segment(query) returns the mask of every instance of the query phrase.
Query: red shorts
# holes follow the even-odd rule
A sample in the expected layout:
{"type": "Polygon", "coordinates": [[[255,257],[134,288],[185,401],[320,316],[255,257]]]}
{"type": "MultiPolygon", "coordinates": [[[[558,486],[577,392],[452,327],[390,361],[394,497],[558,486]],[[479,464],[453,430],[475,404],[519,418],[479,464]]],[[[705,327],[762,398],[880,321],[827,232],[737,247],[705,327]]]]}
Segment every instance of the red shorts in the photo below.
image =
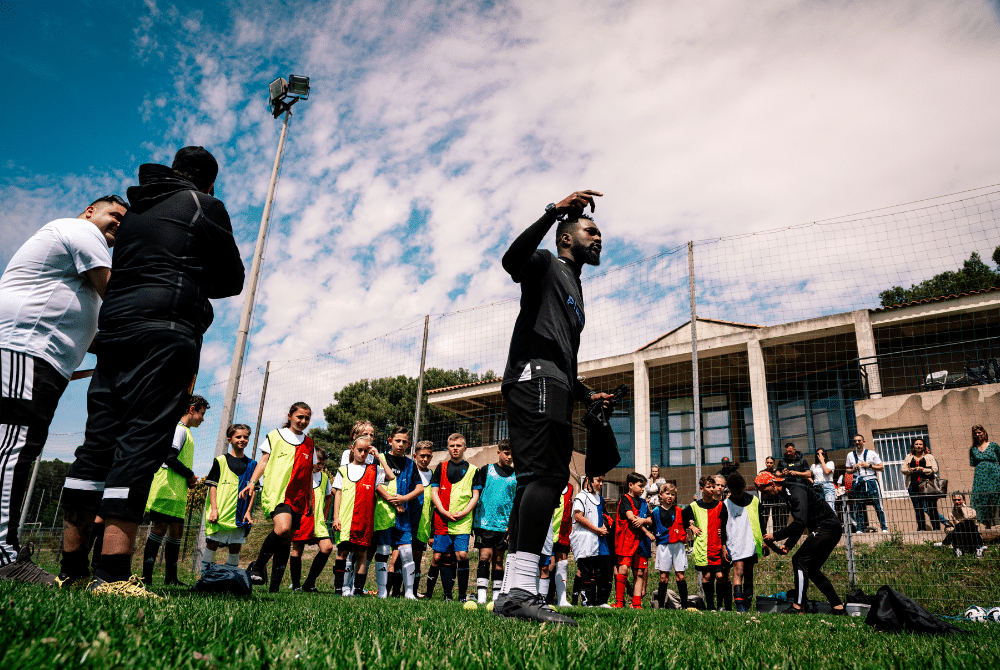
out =
{"type": "Polygon", "coordinates": [[[636,569],[646,569],[648,566],[648,561],[647,557],[636,555],[635,556],[619,557],[618,560],[617,565],[622,566],[632,567],[636,569]]]}

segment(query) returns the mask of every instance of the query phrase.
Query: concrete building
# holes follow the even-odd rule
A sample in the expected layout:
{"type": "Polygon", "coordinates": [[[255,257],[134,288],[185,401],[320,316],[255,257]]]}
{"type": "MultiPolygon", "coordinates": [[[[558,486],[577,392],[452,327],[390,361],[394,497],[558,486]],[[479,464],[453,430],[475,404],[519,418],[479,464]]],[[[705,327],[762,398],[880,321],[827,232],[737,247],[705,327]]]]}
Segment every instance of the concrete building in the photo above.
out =
{"type": "MultiPolygon", "coordinates": [[[[731,458],[749,480],[763,467],[766,456],[780,457],[782,445],[791,440],[811,463],[816,448],[825,447],[833,457],[841,476],[852,434],[859,431],[888,464],[881,483],[886,499],[907,497],[900,466],[914,436],[926,438],[952,491],[968,491],[973,481],[968,458],[971,425],[983,424],[995,440],[1000,432],[1000,288],[871,310],[861,310],[766,327],[698,318],[697,337],[704,473],[716,473],[724,456],[731,458]]],[[[582,362],[578,371],[588,386],[605,391],[626,382],[632,390],[629,400],[619,408],[614,421],[623,463],[608,478],[619,482],[632,469],[647,474],[653,464],[660,465],[660,476],[677,483],[682,503],[693,498],[697,488],[694,479],[693,386],[690,321],[631,353],[582,362]]],[[[480,423],[483,451],[506,435],[506,421],[499,380],[428,391],[429,402],[480,423]]],[[[901,500],[893,519],[912,523],[912,508],[901,500]]],[[[583,408],[577,408],[577,451],[585,449],[585,434],[578,422],[583,408]]],[[[573,462],[575,472],[582,472],[582,455],[573,462]]]]}

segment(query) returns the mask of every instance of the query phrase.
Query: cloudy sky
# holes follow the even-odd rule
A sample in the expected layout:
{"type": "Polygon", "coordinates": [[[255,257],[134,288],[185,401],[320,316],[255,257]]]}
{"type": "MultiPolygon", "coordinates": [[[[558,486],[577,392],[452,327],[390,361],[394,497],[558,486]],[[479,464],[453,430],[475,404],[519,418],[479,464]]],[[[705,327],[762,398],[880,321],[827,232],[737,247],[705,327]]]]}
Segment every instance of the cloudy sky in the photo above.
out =
{"type": "MultiPolygon", "coordinates": [[[[601,314],[614,312],[616,296],[627,302],[632,274],[614,268],[695,241],[774,229],[967,191],[932,203],[984,196],[1000,179],[996,161],[1000,138],[1000,7],[995,0],[919,2],[484,2],[172,3],[165,0],[39,3],[0,0],[0,53],[13,101],[5,105],[0,194],[8,207],[0,264],[46,220],[77,214],[90,199],[131,185],[141,162],[168,162],[179,146],[201,143],[215,153],[222,167],[216,194],[226,202],[249,267],[280,128],[265,106],[268,81],[292,73],[311,76],[313,95],[295,108],[274,210],[247,364],[251,372],[270,360],[299,359],[334,350],[351,359],[351,346],[399,328],[420,331],[423,316],[495,304],[475,318],[455,317],[451,336],[436,335],[443,363],[475,359],[483,350],[468,333],[490,331],[489,363],[502,356],[516,288],[499,267],[499,254],[546,205],[581,187],[602,190],[597,215],[606,239],[604,264],[588,298],[601,314]]],[[[199,384],[219,411],[242,297],[216,302],[216,322],[205,341],[199,384]]],[[[68,458],[83,429],[85,382],[73,382],[62,401],[46,456],[68,458]]],[[[746,265],[734,240],[706,272],[722,278],[746,265]]],[[[683,250],[660,261],[664,286],[686,282],[683,250]]],[[[686,320],[682,310],[660,307],[648,330],[663,332],[686,320]]],[[[212,444],[217,426],[210,420],[199,432],[199,443],[212,444]]],[[[370,374],[417,373],[373,363],[370,374]]],[[[832,230],[876,229],[881,218],[832,230]]],[[[965,258],[982,234],[945,259],[965,258]]],[[[939,251],[941,242],[924,242],[915,252],[939,251]]],[[[977,233],[996,234],[996,219],[977,233]]]]}

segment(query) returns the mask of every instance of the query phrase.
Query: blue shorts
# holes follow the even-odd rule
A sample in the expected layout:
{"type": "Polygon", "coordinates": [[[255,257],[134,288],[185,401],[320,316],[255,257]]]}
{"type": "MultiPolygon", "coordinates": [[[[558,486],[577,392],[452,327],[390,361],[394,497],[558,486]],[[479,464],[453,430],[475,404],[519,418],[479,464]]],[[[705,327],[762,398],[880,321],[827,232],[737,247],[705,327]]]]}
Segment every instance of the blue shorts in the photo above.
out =
{"type": "Polygon", "coordinates": [[[392,537],[392,529],[385,529],[383,530],[373,532],[372,541],[372,546],[377,548],[382,545],[391,545],[392,537]]]}
{"type": "Polygon", "coordinates": [[[445,553],[449,551],[462,552],[468,552],[469,544],[469,535],[465,534],[456,536],[448,535],[435,535],[433,539],[433,551],[436,553],[445,553]]]}
{"type": "Polygon", "coordinates": [[[412,532],[408,529],[404,530],[396,527],[391,529],[391,538],[392,536],[391,546],[395,549],[402,545],[413,545],[413,537],[412,532]]]}

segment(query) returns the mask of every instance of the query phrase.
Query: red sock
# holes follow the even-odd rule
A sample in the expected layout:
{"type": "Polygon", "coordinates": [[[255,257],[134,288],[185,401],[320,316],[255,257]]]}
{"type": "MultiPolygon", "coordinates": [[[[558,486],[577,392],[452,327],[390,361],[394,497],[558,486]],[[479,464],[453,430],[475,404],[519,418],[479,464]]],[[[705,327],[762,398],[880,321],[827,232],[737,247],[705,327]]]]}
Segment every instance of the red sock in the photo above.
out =
{"type": "Polygon", "coordinates": [[[642,609],[642,597],[639,595],[633,595],[632,603],[632,607],[638,609],[642,609]]]}
{"type": "Polygon", "coordinates": [[[626,587],[627,575],[617,574],[615,575],[616,583],[616,607],[624,607],[624,600],[626,587]]]}

